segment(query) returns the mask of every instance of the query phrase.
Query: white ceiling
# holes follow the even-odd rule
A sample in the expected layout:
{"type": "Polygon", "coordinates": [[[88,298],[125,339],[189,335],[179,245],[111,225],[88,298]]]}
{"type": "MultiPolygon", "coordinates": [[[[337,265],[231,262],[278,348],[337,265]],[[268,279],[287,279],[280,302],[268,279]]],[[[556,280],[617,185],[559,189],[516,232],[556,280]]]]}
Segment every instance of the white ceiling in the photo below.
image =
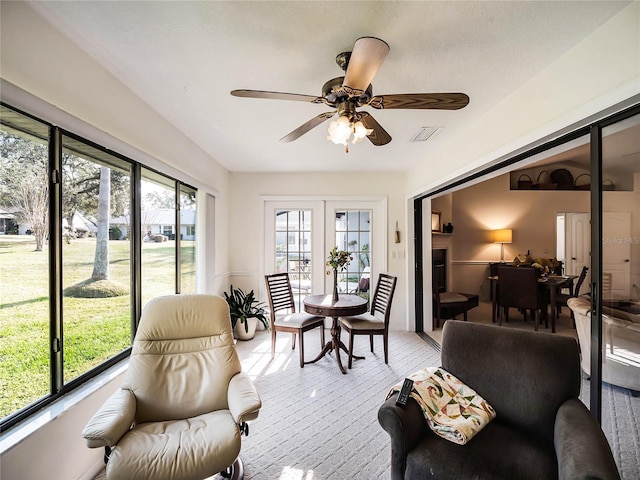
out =
{"type": "MultiPolygon", "coordinates": [[[[76,2],[58,1],[32,4],[43,16],[111,72],[115,77],[229,170],[239,172],[405,170],[428,157],[440,142],[457,141],[455,131],[477,118],[627,5],[626,1],[598,2],[527,1],[419,2],[250,2],[230,1],[76,2]],[[375,147],[366,140],[350,148],[350,153],[326,140],[327,122],[291,143],[279,143],[279,139],[318,114],[330,110],[325,106],[298,102],[231,97],[232,89],[250,89],[319,95],[324,82],[343,73],[334,61],[339,52],[350,51],[356,38],[375,35],[390,44],[390,52],[373,81],[374,94],[438,92],[464,92],[470,96],[470,105],[459,111],[415,110],[377,110],[366,108],[394,139],[387,146],[375,147]],[[408,142],[422,126],[443,127],[430,141],[419,143],[408,142]]],[[[110,108],[109,99],[104,99],[103,108],[110,108]]]]}

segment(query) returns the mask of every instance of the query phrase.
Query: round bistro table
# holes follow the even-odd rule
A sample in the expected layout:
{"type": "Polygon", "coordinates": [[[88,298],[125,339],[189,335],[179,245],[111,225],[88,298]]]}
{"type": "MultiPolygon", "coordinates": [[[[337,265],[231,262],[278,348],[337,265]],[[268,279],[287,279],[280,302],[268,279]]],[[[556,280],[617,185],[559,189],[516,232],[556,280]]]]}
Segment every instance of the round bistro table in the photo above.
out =
{"type": "MultiPolygon", "coordinates": [[[[333,350],[335,354],[338,365],[342,373],[346,375],[346,370],[342,365],[339,351],[341,349],[348,353],[348,349],[340,339],[341,328],[338,321],[338,317],[358,315],[367,312],[367,300],[357,295],[344,294],[339,296],[337,301],[333,301],[332,294],[321,295],[313,295],[305,297],[303,301],[305,311],[310,314],[323,316],[332,318],[331,336],[331,340],[327,342],[318,356],[309,363],[314,363],[321,359],[329,352],[333,350]]],[[[365,358],[355,356],[353,358],[365,358]]]]}

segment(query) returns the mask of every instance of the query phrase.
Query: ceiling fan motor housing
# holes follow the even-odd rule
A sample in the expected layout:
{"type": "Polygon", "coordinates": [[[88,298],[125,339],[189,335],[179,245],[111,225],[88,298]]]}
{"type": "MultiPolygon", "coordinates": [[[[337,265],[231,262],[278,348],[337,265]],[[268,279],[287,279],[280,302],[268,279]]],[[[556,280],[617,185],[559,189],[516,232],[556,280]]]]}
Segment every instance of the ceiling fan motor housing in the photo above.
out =
{"type": "Polygon", "coordinates": [[[351,89],[348,87],[343,85],[344,77],[336,77],[326,82],[322,88],[322,97],[327,105],[334,107],[336,107],[345,100],[350,100],[361,106],[368,104],[372,97],[372,85],[370,84],[367,89],[363,92],[351,89]]]}

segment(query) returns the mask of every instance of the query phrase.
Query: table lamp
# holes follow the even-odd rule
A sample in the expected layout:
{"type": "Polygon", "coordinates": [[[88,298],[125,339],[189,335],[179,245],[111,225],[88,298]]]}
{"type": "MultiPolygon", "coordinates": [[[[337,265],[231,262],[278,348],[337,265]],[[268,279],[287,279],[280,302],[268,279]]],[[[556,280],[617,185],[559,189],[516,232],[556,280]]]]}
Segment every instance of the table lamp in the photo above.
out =
{"type": "Polygon", "coordinates": [[[512,229],[500,229],[498,230],[494,230],[493,235],[494,233],[494,243],[501,243],[501,257],[500,262],[504,264],[504,243],[512,243],[512,229]]]}

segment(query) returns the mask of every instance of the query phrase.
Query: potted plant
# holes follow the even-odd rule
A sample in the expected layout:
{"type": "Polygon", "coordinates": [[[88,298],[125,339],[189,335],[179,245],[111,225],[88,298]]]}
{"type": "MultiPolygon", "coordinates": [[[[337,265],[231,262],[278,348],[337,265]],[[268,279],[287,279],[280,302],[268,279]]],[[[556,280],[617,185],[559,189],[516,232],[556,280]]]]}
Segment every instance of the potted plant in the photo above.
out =
{"type": "Polygon", "coordinates": [[[229,293],[224,292],[224,296],[229,306],[232,325],[236,337],[240,340],[251,340],[254,336],[258,321],[261,321],[266,330],[269,328],[269,323],[266,317],[266,310],[263,302],[260,302],[255,298],[253,289],[246,294],[241,288],[235,288],[231,284],[229,293]]]}

